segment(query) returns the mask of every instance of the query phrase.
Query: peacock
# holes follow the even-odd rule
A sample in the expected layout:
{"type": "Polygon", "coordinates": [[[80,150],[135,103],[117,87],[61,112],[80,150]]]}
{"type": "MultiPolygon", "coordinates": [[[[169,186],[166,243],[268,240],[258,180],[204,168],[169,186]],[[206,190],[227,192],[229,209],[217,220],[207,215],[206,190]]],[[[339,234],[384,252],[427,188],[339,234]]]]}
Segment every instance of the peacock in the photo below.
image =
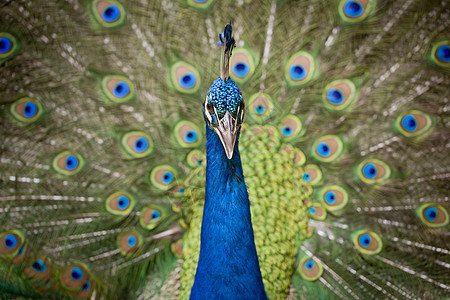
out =
{"type": "Polygon", "coordinates": [[[154,0],[4,0],[0,5],[0,294],[2,299],[440,299],[450,297],[449,180],[449,106],[450,64],[449,10],[447,1],[393,0],[255,0],[154,0]]]}

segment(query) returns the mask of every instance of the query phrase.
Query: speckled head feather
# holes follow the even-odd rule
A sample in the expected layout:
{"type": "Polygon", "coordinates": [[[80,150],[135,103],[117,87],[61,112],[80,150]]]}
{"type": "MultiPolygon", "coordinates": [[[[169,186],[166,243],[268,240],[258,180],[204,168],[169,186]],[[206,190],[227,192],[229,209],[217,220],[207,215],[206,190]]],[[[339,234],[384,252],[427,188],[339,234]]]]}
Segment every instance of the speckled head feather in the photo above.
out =
{"type": "Polygon", "coordinates": [[[221,78],[217,78],[213,83],[208,91],[206,99],[207,103],[211,105],[216,109],[217,115],[219,119],[223,118],[227,110],[229,111],[233,118],[237,118],[237,114],[239,110],[239,108],[244,102],[242,94],[236,84],[232,79],[228,79],[225,83],[221,78]]]}
{"type": "Polygon", "coordinates": [[[208,127],[217,134],[221,141],[226,153],[228,159],[232,159],[234,146],[244,117],[244,103],[242,95],[239,89],[233,80],[229,79],[224,82],[220,77],[214,81],[208,93],[205,101],[202,107],[205,121],[208,127]]]}
{"type": "Polygon", "coordinates": [[[223,56],[221,76],[215,80],[209,90],[205,101],[202,106],[204,118],[207,125],[220,139],[228,159],[232,159],[235,144],[244,116],[244,103],[242,95],[235,82],[228,77],[229,62],[235,42],[231,34],[232,32],[231,25],[226,25],[224,32],[220,36],[220,40],[219,44],[223,50],[223,56]]]}

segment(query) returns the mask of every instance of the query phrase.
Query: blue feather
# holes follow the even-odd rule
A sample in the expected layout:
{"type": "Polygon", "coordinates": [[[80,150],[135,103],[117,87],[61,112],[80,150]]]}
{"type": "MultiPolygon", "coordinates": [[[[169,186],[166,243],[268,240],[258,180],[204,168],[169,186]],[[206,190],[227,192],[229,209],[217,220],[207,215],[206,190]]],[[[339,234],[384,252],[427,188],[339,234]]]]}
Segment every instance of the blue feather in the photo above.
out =
{"type": "Polygon", "coordinates": [[[190,299],[267,299],[264,288],[254,240],[253,230],[251,220],[249,199],[243,175],[241,160],[238,147],[239,133],[235,144],[233,158],[228,160],[219,137],[206,125],[207,139],[207,160],[205,202],[201,235],[200,255],[190,299]]]}

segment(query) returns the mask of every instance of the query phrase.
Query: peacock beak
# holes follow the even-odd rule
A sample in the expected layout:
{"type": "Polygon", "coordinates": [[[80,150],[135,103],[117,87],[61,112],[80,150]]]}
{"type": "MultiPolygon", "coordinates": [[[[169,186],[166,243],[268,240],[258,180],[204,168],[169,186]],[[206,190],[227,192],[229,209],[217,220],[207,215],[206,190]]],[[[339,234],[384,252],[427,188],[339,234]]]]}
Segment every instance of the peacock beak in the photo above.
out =
{"type": "Polygon", "coordinates": [[[218,121],[219,125],[217,128],[215,125],[214,129],[216,133],[219,137],[223,146],[228,159],[232,158],[238,130],[240,126],[237,124],[237,120],[231,115],[229,111],[227,111],[222,119],[218,121]]]}

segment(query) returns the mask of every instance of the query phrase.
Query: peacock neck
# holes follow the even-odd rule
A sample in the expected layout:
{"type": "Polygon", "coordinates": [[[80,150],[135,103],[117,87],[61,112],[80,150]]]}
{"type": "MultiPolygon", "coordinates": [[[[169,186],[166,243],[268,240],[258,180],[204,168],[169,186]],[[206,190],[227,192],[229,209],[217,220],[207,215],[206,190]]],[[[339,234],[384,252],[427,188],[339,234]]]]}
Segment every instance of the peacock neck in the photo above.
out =
{"type": "Polygon", "coordinates": [[[267,299],[264,289],[255,245],[247,190],[244,180],[237,139],[234,149],[234,154],[231,160],[227,159],[223,146],[215,133],[207,127],[207,157],[205,203],[202,223],[200,253],[194,284],[191,293],[191,299],[267,299]]]}

